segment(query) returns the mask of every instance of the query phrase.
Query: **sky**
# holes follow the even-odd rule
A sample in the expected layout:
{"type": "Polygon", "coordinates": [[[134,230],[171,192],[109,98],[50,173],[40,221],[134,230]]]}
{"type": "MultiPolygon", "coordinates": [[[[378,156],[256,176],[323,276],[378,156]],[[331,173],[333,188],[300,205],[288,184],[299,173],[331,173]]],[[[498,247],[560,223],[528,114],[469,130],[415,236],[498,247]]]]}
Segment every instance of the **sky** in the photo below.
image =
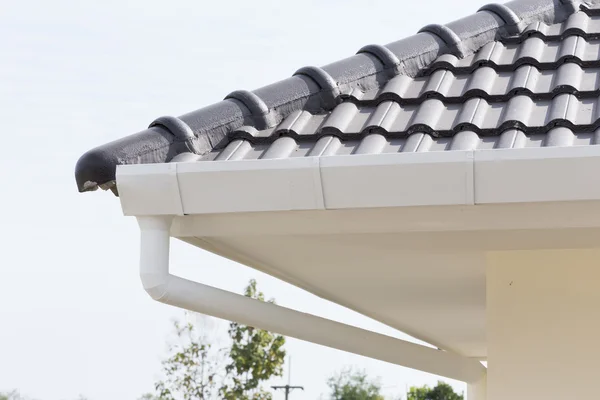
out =
{"type": "MultiPolygon", "coordinates": [[[[235,89],[254,89],[287,77],[303,65],[324,65],[352,55],[365,44],[391,42],[416,33],[424,24],[449,22],[472,13],[490,0],[453,2],[438,0],[423,2],[364,0],[249,1],[153,0],[126,1],[0,0],[0,112],[4,153],[0,159],[2,217],[0,244],[0,391],[14,389],[40,400],[71,400],[82,394],[93,400],[133,400],[152,389],[154,381],[160,377],[160,361],[164,356],[172,318],[182,318],[183,311],[151,300],[142,288],[138,274],[138,229],[135,219],[122,216],[119,201],[109,192],[77,193],[74,177],[75,161],[88,149],[143,129],[160,115],[180,115],[218,101],[235,89]]],[[[406,336],[372,320],[261,273],[180,242],[173,241],[172,272],[222,288],[240,293],[250,278],[256,278],[262,291],[281,305],[402,338],[406,336]]],[[[292,400],[316,399],[327,391],[326,378],[348,365],[363,369],[372,377],[379,377],[386,394],[403,394],[407,385],[435,384],[439,377],[289,338],[286,347],[293,360],[292,384],[305,386],[305,391],[292,393],[292,400]]],[[[460,382],[448,381],[460,391],[466,387],[460,382]]],[[[286,383],[284,378],[271,383],[286,383]]]]}

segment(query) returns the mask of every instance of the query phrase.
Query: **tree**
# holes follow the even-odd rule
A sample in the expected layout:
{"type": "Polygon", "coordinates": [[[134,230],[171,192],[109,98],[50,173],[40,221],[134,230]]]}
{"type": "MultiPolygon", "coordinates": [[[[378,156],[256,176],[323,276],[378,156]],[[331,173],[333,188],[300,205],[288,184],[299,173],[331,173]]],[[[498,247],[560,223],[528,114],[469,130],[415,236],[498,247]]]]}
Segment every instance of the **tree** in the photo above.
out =
{"type": "MultiPolygon", "coordinates": [[[[270,332],[232,322],[228,332],[232,342],[229,354],[230,361],[225,368],[226,374],[232,377],[232,384],[221,386],[220,393],[224,400],[244,400],[249,399],[264,400],[271,399],[271,394],[265,392],[259,387],[261,383],[274,376],[281,376],[283,372],[283,366],[286,352],[283,348],[286,339],[280,335],[275,335],[270,332]]],[[[251,280],[245,291],[244,295],[261,301],[265,301],[263,293],[257,291],[255,280],[251,280]]],[[[270,303],[275,303],[271,298],[270,303]]]]}
{"type": "MultiPolygon", "coordinates": [[[[0,400],[32,400],[30,397],[24,396],[20,394],[18,390],[14,390],[10,392],[0,392],[0,400]]],[[[79,396],[76,400],[87,400],[86,396],[80,395],[79,396]]]]}
{"type": "Polygon", "coordinates": [[[16,390],[14,391],[8,392],[4,392],[0,393],[0,400],[22,400],[23,398],[16,390]]]}
{"type": "Polygon", "coordinates": [[[348,368],[329,378],[327,383],[330,389],[329,399],[334,400],[383,400],[384,398],[380,393],[381,386],[378,381],[369,380],[364,371],[354,371],[348,368]]]}
{"type": "MultiPolygon", "coordinates": [[[[178,342],[170,347],[170,355],[162,364],[165,378],[155,383],[156,395],[146,394],[141,399],[149,400],[201,400],[218,398],[226,400],[270,400],[272,395],[261,388],[261,384],[272,377],[282,375],[285,356],[285,338],[266,331],[232,322],[229,326],[228,334],[230,341],[230,347],[216,348],[210,340],[191,323],[182,323],[175,321],[174,326],[178,342]]],[[[251,280],[245,290],[245,296],[261,301],[265,301],[263,293],[258,291],[255,280],[251,280]]],[[[268,301],[274,304],[274,299],[268,301]]]]}
{"type": "Polygon", "coordinates": [[[449,384],[439,381],[433,389],[426,385],[421,387],[411,387],[409,391],[407,396],[407,400],[463,400],[463,394],[457,394],[449,384]]]}
{"type": "Polygon", "coordinates": [[[0,392],[0,400],[30,400],[30,398],[22,395],[16,390],[12,390],[14,391],[6,392],[0,392]]]}

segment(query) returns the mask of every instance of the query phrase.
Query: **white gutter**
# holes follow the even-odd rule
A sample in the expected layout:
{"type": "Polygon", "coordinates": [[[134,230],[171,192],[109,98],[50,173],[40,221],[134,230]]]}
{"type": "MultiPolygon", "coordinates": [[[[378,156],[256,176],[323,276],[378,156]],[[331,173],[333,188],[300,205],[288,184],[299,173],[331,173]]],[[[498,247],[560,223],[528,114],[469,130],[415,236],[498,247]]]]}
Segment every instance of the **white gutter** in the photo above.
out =
{"type": "Polygon", "coordinates": [[[141,234],[140,274],[144,288],[153,299],[167,304],[289,336],[326,346],[434,374],[471,383],[479,382],[486,374],[486,368],[478,361],[452,353],[423,346],[326,319],[250,298],[179,277],[169,273],[169,259],[170,229],[173,216],[148,216],[138,218],[141,234]]]}
{"type": "Polygon", "coordinates": [[[118,166],[117,182],[124,215],[182,215],[303,210],[352,209],[383,207],[438,206],[600,200],[600,187],[596,171],[600,170],[600,146],[572,146],[493,150],[457,151],[445,151],[422,153],[400,153],[256,160],[188,162],[118,166]]]}

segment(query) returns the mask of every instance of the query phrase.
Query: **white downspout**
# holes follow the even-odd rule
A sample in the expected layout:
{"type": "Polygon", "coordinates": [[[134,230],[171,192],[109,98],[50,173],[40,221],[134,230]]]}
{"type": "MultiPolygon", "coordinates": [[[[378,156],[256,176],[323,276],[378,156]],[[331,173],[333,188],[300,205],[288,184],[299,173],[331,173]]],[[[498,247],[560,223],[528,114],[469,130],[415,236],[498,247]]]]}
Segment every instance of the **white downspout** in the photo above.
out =
{"type": "Polygon", "coordinates": [[[427,347],[337,322],[254,299],[171,275],[169,271],[169,252],[171,216],[148,216],[138,218],[141,234],[140,274],[144,288],[152,298],[161,302],[189,310],[236,322],[322,345],[434,374],[471,383],[480,382],[487,370],[480,362],[457,354],[427,347]]]}

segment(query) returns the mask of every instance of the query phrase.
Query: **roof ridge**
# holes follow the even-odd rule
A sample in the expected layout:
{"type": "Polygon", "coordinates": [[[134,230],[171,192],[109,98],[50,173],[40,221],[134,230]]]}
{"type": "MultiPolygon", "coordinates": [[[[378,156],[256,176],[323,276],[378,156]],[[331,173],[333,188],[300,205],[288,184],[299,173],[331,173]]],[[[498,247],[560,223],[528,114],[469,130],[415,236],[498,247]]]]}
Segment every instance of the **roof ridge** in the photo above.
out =
{"type": "Polygon", "coordinates": [[[94,149],[81,156],[76,167],[76,180],[80,191],[94,190],[99,185],[114,181],[116,166],[120,164],[166,162],[181,152],[208,153],[214,148],[222,147],[229,133],[244,125],[257,126],[261,129],[273,127],[294,111],[301,109],[315,112],[331,110],[340,100],[339,94],[349,94],[355,87],[364,90],[380,88],[393,76],[401,74],[413,77],[442,54],[450,53],[462,58],[475,52],[486,44],[499,38],[520,33],[532,22],[560,23],[577,10],[593,8],[600,0],[515,0],[505,4],[491,4],[481,7],[476,13],[444,25],[427,25],[414,35],[386,45],[369,45],[361,48],[355,55],[321,67],[303,67],[291,77],[254,91],[234,91],[222,101],[176,118],[160,118],[151,123],[149,129],[94,149]],[[180,134],[192,131],[194,136],[180,134]],[[171,130],[171,126],[177,126],[176,133],[171,130]]]}

